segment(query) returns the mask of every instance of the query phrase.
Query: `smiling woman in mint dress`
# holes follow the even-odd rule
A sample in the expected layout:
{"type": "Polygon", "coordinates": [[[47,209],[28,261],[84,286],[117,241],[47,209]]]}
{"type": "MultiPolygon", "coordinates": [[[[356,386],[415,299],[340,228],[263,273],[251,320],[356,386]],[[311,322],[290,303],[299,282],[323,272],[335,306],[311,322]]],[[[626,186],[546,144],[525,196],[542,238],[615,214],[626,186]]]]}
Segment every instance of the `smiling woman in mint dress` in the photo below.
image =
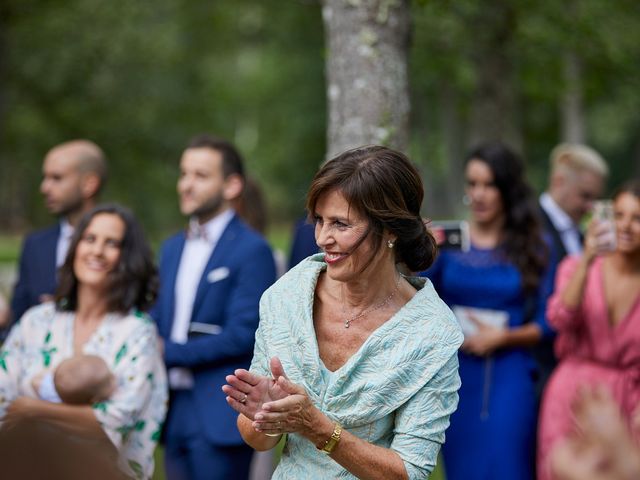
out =
{"type": "Polygon", "coordinates": [[[274,479],[313,478],[424,479],[433,470],[452,413],[457,406],[459,385],[457,351],[463,337],[449,308],[440,299],[427,279],[402,276],[396,264],[402,263],[415,272],[426,268],[434,260],[435,244],[419,214],[424,192],[418,172],[403,154],[383,147],[372,146],[348,151],[325,164],[315,176],[308,195],[307,208],[315,223],[315,238],[323,253],[307,258],[280,279],[263,296],[260,309],[260,322],[251,370],[231,372],[224,387],[230,405],[239,412],[238,425],[246,442],[258,450],[272,449],[285,434],[286,444],[274,479]]]}

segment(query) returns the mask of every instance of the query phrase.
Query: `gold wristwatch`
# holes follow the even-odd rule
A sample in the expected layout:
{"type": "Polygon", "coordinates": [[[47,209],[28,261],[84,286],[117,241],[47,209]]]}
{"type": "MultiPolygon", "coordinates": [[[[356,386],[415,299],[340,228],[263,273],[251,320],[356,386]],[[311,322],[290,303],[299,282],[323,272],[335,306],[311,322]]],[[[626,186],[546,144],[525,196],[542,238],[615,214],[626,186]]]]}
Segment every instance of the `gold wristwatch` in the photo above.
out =
{"type": "Polygon", "coordinates": [[[342,427],[339,423],[335,423],[334,429],[332,434],[330,438],[325,442],[323,446],[317,448],[327,455],[332,453],[335,448],[341,439],[342,427]]]}

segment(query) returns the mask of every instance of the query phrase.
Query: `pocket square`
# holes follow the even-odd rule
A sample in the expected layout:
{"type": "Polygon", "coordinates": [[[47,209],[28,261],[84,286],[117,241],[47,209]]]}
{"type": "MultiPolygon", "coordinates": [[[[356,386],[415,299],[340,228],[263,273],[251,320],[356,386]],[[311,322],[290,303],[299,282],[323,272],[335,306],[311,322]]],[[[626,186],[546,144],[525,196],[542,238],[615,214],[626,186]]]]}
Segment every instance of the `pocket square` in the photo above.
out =
{"type": "Polygon", "coordinates": [[[210,271],[207,275],[207,279],[209,283],[213,283],[224,279],[228,277],[230,273],[229,269],[226,267],[219,267],[210,271]]]}

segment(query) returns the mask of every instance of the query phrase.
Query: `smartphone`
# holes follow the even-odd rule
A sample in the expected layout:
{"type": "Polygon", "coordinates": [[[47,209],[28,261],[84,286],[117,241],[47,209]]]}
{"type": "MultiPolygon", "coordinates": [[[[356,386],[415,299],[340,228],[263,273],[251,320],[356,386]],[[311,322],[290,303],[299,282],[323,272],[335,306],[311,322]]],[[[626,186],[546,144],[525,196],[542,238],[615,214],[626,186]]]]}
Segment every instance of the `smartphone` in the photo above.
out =
{"type": "Polygon", "coordinates": [[[446,220],[448,221],[432,221],[428,224],[428,228],[434,236],[438,244],[439,248],[448,249],[456,249],[464,252],[468,251],[470,247],[469,230],[468,222],[464,221],[446,220]]]}
{"type": "Polygon", "coordinates": [[[603,229],[597,238],[598,244],[601,249],[607,251],[615,251],[617,242],[616,237],[616,230],[614,218],[613,203],[611,200],[600,200],[593,203],[593,217],[597,220],[599,224],[603,224],[606,226],[601,228],[603,229]]]}

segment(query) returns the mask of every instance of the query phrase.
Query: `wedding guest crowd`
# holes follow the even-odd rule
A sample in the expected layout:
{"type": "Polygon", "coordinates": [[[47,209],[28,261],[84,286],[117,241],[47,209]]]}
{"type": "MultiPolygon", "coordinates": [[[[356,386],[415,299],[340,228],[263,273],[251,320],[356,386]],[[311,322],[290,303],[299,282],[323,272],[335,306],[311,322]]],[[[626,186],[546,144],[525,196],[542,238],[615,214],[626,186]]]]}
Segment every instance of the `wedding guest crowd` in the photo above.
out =
{"type": "MultiPolygon", "coordinates": [[[[0,350],[0,451],[16,453],[2,472],[25,478],[45,466],[67,478],[85,478],[90,464],[100,465],[100,478],[152,478],[156,445],[162,440],[165,476],[170,480],[248,479],[254,450],[271,452],[283,438],[285,446],[273,478],[425,478],[434,470],[441,446],[447,480],[553,480],[638,478],[640,457],[640,181],[630,180],[613,193],[613,220],[587,219],[604,191],[609,169],[601,155],[586,145],[560,144],[551,152],[549,185],[537,202],[527,182],[523,160],[503,143],[488,143],[474,148],[465,159],[465,203],[468,207],[469,249],[438,248],[420,209],[435,217],[439,215],[423,202],[424,192],[419,172],[404,154],[378,145],[349,150],[322,165],[311,183],[306,204],[309,220],[298,222],[290,256],[291,270],[283,276],[263,235],[267,213],[258,183],[247,176],[242,156],[231,142],[206,134],[193,137],[176,163],[178,204],[188,226],[161,244],[158,269],[134,213],[116,204],[97,204],[107,176],[106,154],[95,143],[80,138],[55,146],[44,157],[41,189],[46,206],[59,222],[25,237],[10,307],[4,314],[11,331],[0,350]],[[30,443],[43,461],[41,466],[22,461],[21,448],[30,443]],[[85,456],[73,469],[62,460],[66,447],[85,456]]],[[[263,470],[255,479],[271,476],[269,464],[263,470]]]]}

